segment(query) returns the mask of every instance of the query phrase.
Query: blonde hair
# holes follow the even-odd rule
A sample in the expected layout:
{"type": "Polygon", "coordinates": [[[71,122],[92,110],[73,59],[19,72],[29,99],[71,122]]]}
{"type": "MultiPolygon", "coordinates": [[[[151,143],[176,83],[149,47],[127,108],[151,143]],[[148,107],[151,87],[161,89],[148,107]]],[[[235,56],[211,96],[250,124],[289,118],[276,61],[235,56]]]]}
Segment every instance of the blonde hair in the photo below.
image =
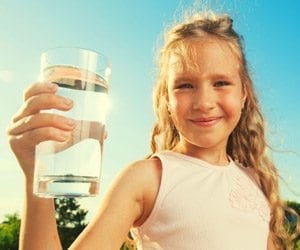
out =
{"type": "Polygon", "coordinates": [[[267,155],[268,146],[265,137],[265,122],[260,109],[248,68],[246,59],[243,50],[242,39],[236,31],[232,28],[233,20],[227,15],[217,15],[211,12],[207,12],[200,14],[193,14],[188,20],[176,25],[166,33],[165,40],[165,44],[162,48],[159,55],[159,71],[153,97],[154,105],[154,109],[157,119],[152,132],[151,144],[152,154],[161,150],[170,150],[174,148],[179,141],[179,134],[170,118],[168,108],[168,99],[167,82],[168,66],[170,55],[174,53],[184,53],[183,47],[187,46],[189,41],[210,38],[226,41],[232,50],[237,56],[240,61],[240,76],[243,87],[247,94],[247,96],[240,120],[236,127],[231,134],[228,141],[227,152],[233,159],[246,167],[252,168],[270,205],[271,211],[270,229],[273,241],[276,246],[282,250],[285,245],[287,249],[292,249],[292,241],[296,236],[290,236],[284,227],[284,204],[279,195],[278,184],[278,173],[276,168],[267,155]]]}

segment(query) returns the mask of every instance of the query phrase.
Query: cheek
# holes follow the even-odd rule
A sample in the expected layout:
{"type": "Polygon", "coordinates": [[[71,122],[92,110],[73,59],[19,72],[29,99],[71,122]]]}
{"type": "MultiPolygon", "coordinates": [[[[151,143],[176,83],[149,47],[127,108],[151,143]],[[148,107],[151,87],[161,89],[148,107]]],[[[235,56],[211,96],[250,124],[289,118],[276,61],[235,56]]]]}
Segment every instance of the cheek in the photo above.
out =
{"type": "Polygon", "coordinates": [[[177,98],[179,97],[174,98],[170,97],[169,102],[169,108],[170,116],[175,126],[175,127],[180,128],[182,125],[182,119],[188,115],[189,107],[188,109],[189,104],[186,102],[188,101],[183,98],[177,98]]]}
{"type": "Polygon", "coordinates": [[[185,98],[182,96],[172,96],[174,97],[170,97],[169,102],[169,106],[171,113],[178,115],[182,115],[190,110],[191,103],[190,102],[190,98],[185,98]]]}
{"type": "Polygon", "coordinates": [[[240,118],[242,107],[243,105],[242,98],[238,98],[233,96],[225,96],[222,101],[223,111],[226,113],[227,117],[228,117],[235,120],[240,118]]]}

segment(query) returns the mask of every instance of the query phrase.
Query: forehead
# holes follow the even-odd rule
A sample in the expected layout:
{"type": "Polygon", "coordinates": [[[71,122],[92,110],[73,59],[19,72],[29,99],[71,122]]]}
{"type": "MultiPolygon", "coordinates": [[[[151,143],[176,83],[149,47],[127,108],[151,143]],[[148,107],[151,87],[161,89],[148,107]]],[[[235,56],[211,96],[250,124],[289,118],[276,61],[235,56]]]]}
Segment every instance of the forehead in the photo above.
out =
{"type": "Polygon", "coordinates": [[[183,74],[187,72],[192,73],[212,74],[231,75],[237,75],[239,71],[240,66],[240,62],[238,54],[234,50],[228,43],[219,39],[205,38],[201,39],[183,42],[175,46],[171,52],[169,58],[169,70],[174,74],[183,74]]]}

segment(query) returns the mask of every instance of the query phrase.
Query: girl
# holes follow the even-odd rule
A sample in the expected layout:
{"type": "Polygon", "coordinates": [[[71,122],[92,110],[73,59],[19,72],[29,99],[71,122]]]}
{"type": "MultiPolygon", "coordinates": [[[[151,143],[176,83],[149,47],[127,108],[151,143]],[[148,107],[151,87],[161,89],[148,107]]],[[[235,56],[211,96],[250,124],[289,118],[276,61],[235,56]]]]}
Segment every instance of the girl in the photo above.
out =
{"type": "MultiPolygon", "coordinates": [[[[165,44],[160,53],[159,66],[160,70],[154,94],[154,106],[157,118],[152,135],[152,155],[147,159],[138,161],[125,168],[116,179],[102,201],[96,216],[72,245],[70,249],[119,249],[131,227],[140,249],[185,249],[234,250],[247,249],[252,250],[283,249],[285,244],[291,249],[291,244],[283,226],[283,206],[278,191],[278,175],[275,167],[267,156],[264,122],[248,71],[240,36],[233,30],[231,17],[209,13],[193,15],[189,20],[175,26],[167,33],[165,44]]],[[[35,197],[32,193],[34,154],[35,145],[44,140],[66,141],[70,138],[75,122],[66,118],[39,112],[44,109],[53,108],[64,110],[72,109],[72,102],[56,95],[57,85],[49,83],[36,83],[25,91],[25,103],[13,120],[9,130],[10,144],[23,170],[26,180],[26,196],[20,236],[20,249],[61,249],[60,241],[57,233],[53,200],[35,197]]]]}

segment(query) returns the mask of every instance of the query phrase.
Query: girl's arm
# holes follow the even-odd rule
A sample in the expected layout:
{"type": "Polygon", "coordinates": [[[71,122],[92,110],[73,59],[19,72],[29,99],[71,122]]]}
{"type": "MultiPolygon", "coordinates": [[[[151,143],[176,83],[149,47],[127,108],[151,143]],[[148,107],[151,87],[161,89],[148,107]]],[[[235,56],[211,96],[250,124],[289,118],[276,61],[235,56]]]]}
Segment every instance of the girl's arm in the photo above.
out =
{"type": "Polygon", "coordinates": [[[72,245],[69,249],[100,249],[111,250],[120,249],[123,242],[124,242],[129,231],[132,226],[140,225],[145,221],[152,210],[160,184],[160,164],[159,160],[154,159],[150,160],[145,160],[137,162],[124,169],[116,179],[107,193],[101,201],[100,207],[95,217],[72,245]]]}

